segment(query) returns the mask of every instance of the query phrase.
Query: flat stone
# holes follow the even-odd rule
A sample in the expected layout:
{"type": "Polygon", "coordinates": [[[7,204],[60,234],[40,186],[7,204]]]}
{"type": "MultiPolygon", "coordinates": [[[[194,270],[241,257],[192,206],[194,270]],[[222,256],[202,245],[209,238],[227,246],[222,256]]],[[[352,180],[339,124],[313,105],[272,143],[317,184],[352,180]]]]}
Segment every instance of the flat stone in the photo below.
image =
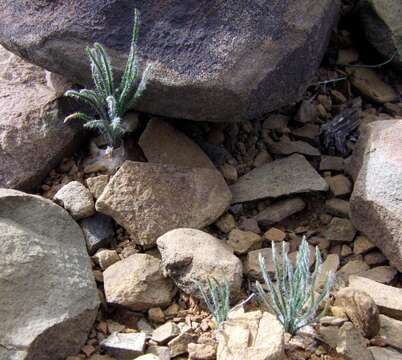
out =
{"type": "Polygon", "coordinates": [[[269,241],[273,241],[280,242],[286,239],[286,233],[279,229],[275,228],[271,228],[264,233],[264,238],[269,241]]]}
{"type": "Polygon", "coordinates": [[[356,234],[356,230],[352,224],[349,220],[340,218],[334,217],[331,221],[325,233],[327,239],[331,241],[352,242],[356,234]]]}
{"type": "Polygon", "coordinates": [[[356,228],[367,236],[382,252],[388,259],[393,266],[402,272],[402,203],[401,199],[402,189],[402,153],[400,144],[402,143],[402,120],[385,120],[375,122],[360,128],[360,137],[353,154],[352,161],[355,176],[358,173],[351,199],[351,219],[356,228]]]}
{"type": "Polygon", "coordinates": [[[334,171],[343,171],[344,169],[344,159],[340,157],[326,155],[322,155],[321,158],[320,165],[319,167],[320,171],[329,171],[327,170],[334,171]]]}
{"type": "Polygon", "coordinates": [[[168,343],[172,339],[180,334],[180,330],[178,326],[174,323],[172,322],[168,322],[164,324],[155,329],[152,334],[152,340],[156,342],[161,345],[168,343]]]}
{"type": "Polygon", "coordinates": [[[54,196],[54,201],[65,208],[69,212],[73,218],[77,220],[85,218],[90,216],[95,213],[95,208],[93,199],[92,195],[88,189],[78,181],[72,181],[61,188],[54,196]]]}
{"type": "Polygon", "coordinates": [[[188,352],[188,345],[191,343],[196,342],[197,338],[197,336],[191,331],[193,330],[189,330],[182,333],[178,336],[173,339],[167,344],[169,348],[171,358],[173,358],[180,355],[185,354],[188,352]]]}
{"type": "Polygon", "coordinates": [[[99,265],[102,270],[105,270],[110,266],[119,261],[120,261],[120,258],[116,251],[117,250],[101,249],[93,256],[94,261],[99,265]]]}
{"type": "Polygon", "coordinates": [[[162,265],[165,273],[174,280],[177,287],[186,293],[200,297],[198,286],[194,281],[198,281],[207,293],[208,292],[207,277],[213,277],[220,281],[227,280],[233,300],[240,295],[243,271],[241,261],[233,254],[233,250],[222,241],[205,232],[199,230],[182,228],[170,231],[157,239],[157,245],[162,257],[162,265]]]}
{"type": "Polygon", "coordinates": [[[324,261],[321,266],[321,270],[317,278],[317,289],[321,289],[324,285],[327,278],[329,271],[330,273],[335,274],[339,267],[340,263],[339,255],[335,254],[329,254],[324,261]]]}
{"type": "Polygon", "coordinates": [[[304,140],[311,141],[316,141],[318,138],[320,134],[320,127],[317,125],[311,124],[307,124],[302,127],[295,129],[292,130],[292,134],[296,137],[304,140]]]}
{"type": "Polygon", "coordinates": [[[1,312],[0,343],[0,359],[55,359],[55,353],[60,360],[70,355],[77,354],[84,345],[98,313],[99,298],[82,232],[78,225],[65,210],[52,202],[41,197],[7,189],[0,189],[0,306],[1,312]]]}
{"type": "Polygon", "coordinates": [[[363,260],[356,259],[358,260],[351,260],[349,261],[339,269],[339,272],[344,273],[348,275],[353,275],[362,273],[368,270],[370,265],[366,264],[363,260]]]}
{"type": "Polygon", "coordinates": [[[273,224],[280,222],[290,216],[294,214],[299,212],[304,209],[306,205],[304,201],[300,198],[292,198],[278,201],[269,206],[262,211],[256,215],[254,219],[262,226],[267,227],[273,224]]]}
{"type": "Polygon", "coordinates": [[[373,356],[374,360],[402,360],[402,353],[396,350],[389,347],[384,348],[382,347],[369,347],[368,350],[370,351],[373,356]]]}
{"type": "Polygon", "coordinates": [[[402,349],[402,322],[386,316],[384,315],[380,315],[380,321],[381,325],[379,333],[379,337],[380,336],[385,339],[386,343],[390,346],[397,348],[401,351],[402,349]]]}
{"type": "Polygon", "coordinates": [[[109,180],[109,175],[98,175],[100,176],[91,177],[86,179],[86,182],[87,186],[94,198],[94,199],[98,199],[102,193],[107,184],[109,180]]]}
{"type": "Polygon", "coordinates": [[[146,352],[153,355],[157,356],[159,360],[171,360],[169,348],[167,346],[163,346],[149,345],[146,352]]]}
{"type": "Polygon", "coordinates": [[[166,165],[126,161],[109,182],[101,196],[96,203],[96,210],[110,216],[130,233],[132,240],[141,245],[152,246],[158,237],[170,230],[180,227],[202,228],[212,223],[218,219],[230,204],[231,198],[231,193],[224,180],[218,171],[205,168],[192,168],[176,167],[172,165],[166,165]]]}
{"type": "Polygon", "coordinates": [[[373,299],[377,305],[380,311],[380,313],[396,319],[398,320],[402,320],[402,289],[382,284],[361,276],[351,276],[349,279],[350,285],[348,286],[358,289],[362,290],[369,294],[373,299]]]}
{"type": "Polygon", "coordinates": [[[170,279],[165,278],[162,274],[160,260],[152,256],[145,254],[134,254],[108,267],[104,272],[104,285],[106,301],[111,304],[123,306],[131,310],[138,311],[147,310],[153,307],[163,307],[169,304],[175,292],[174,286],[170,279]]]}
{"type": "Polygon", "coordinates": [[[372,243],[367,237],[363,235],[358,235],[360,236],[357,236],[354,242],[353,251],[356,255],[363,254],[375,248],[375,244],[372,243]]]}
{"type": "Polygon", "coordinates": [[[303,141],[297,141],[281,140],[277,142],[268,142],[267,146],[270,153],[278,155],[290,155],[296,153],[305,155],[310,156],[320,156],[320,151],[316,148],[312,146],[308,143],[303,141]]]}
{"type": "Polygon", "coordinates": [[[327,213],[332,215],[334,216],[348,218],[350,217],[350,204],[348,201],[341,199],[335,198],[334,198],[327,200],[325,203],[325,209],[327,213]]]}
{"type": "Polygon", "coordinates": [[[272,198],[299,193],[319,191],[328,191],[328,186],[324,179],[322,178],[302,155],[294,154],[286,158],[274,161],[251,171],[240,178],[237,183],[231,186],[233,197],[233,203],[243,202],[266,198],[272,198]]]}
{"type": "Polygon", "coordinates": [[[339,340],[336,347],[336,351],[346,357],[346,359],[361,359],[374,360],[370,352],[367,348],[368,340],[363,337],[360,330],[355,327],[351,322],[345,322],[339,330],[339,340]]]}
{"type": "Polygon", "coordinates": [[[346,176],[342,175],[338,175],[332,177],[326,178],[326,180],[329,186],[332,193],[336,196],[341,196],[350,194],[352,191],[352,184],[351,182],[346,176]]]}
{"type": "Polygon", "coordinates": [[[189,359],[192,360],[215,360],[216,358],[216,346],[215,346],[211,344],[199,344],[191,343],[188,345],[189,359]]]}
{"type": "Polygon", "coordinates": [[[100,343],[101,347],[105,349],[109,353],[113,356],[119,359],[124,360],[131,360],[139,356],[144,353],[145,348],[146,334],[144,333],[120,333],[114,332],[107,338],[100,343]]]}
{"type": "Polygon", "coordinates": [[[147,125],[139,140],[139,145],[143,151],[148,161],[153,163],[170,164],[181,167],[197,167],[215,169],[214,164],[195,142],[164,120],[159,118],[152,118],[147,125]]]}
{"type": "Polygon", "coordinates": [[[261,236],[255,233],[248,231],[243,231],[239,229],[233,229],[229,234],[228,240],[226,242],[228,246],[232,248],[235,253],[239,255],[247,253],[250,250],[254,250],[260,246],[262,242],[261,236]]]}
{"type": "Polygon", "coordinates": [[[390,266],[379,266],[368,270],[360,274],[360,276],[365,277],[380,283],[384,284],[388,284],[394,279],[398,272],[397,271],[394,267],[390,266]]]}
{"type": "Polygon", "coordinates": [[[98,213],[94,215],[86,218],[81,221],[80,224],[84,234],[87,246],[88,252],[91,255],[96,252],[99,248],[105,247],[112,241],[114,234],[114,229],[113,222],[111,218],[105,215],[98,213]]]}

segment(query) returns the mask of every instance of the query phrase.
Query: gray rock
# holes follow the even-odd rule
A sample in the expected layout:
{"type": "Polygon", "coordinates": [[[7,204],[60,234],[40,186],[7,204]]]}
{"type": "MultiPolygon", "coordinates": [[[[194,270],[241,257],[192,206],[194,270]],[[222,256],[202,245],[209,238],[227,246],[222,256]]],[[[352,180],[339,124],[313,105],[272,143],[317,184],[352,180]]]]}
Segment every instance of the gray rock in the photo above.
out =
{"type": "Polygon", "coordinates": [[[249,231],[243,231],[239,229],[233,229],[229,234],[228,239],[226,242],[229,247],[232,248],[236,255],[246,254],[249,250],[253,250],[261,246],[262,240],[261,236],[253,232],[249,231]]]}
{"type": "Polygon", "coordinates": [[[351,260],[349,261],[339,269],[339,273],[344,273],[348,275],[353,275],[360,274],[365,272],[369,269],[369,265],[362,260],[361,259],[357,259],[355,260],[351,260]]]}
{"type": "Polygon", "coordinates": [[[287,195],[298,193],[320,191],[328,191],[328,186],[325,181],[302,155],[294,154],[286,158],[274,161],[251,171],[240,178],[237,183],[231,186],[233,197],[233,203],[250,201],[270,197],[274,198],[287,195]]]}
{"type": "Polygon", "coordinates": [[[0,294],[0,309],[2,324],[0,331],[0,360],[19,359],[63,360],[68,356],[77,354],[85,342],[96,317],[99,303],[97,291],[85,245],[85,241],[80,228],[72,219],[65,210],[51,202],[40,197],[12,190],[0,189],[0,294]]]}
{"type": "Polygon", "coordinates": [[[350,204],[348,201],[341,199],[335,198],[334,198],[327,200],[325,203],[325,209],[327,213],[332,215],[334,216],[348,218],[350,217],[350,204]]]}
{"type": "Polygon", "coordinates": [[[364,338],[359,329],[355,328],[351,322],[345,322],[339,330],[339,340],[336,347],[336,351],[341,354],[345,356],[347,360],[361,359],[374,360],[371,354],[367,348],[368,340],[364,338]]]}
{"type": "Polygon", "coordinates": [[[131,360],[139,356],[144,353],[145,348],[146,334],[141,332],[139,333],[121,333],[113,332],[109,337],[102,341],[100,345],[103,348],[114,357],[120,360],[131,360]]]}
{"type": "Polygon", "coordinates": [[[318,3],[314,0],[291,0],[287,2],[267,0],[258,4],[239,0],[231,2],[211,2],[207,0],[191,3],[175,0],[161,8],[159,0],[136,3],[128,3],[122,0],[100,0],[83,4],[78,0],[56,5],[45,2],[38,6],[10,3],[0,6],[0,42],[8,48],[35,63],[54,72],[66,75],[81,84],[91,84],[87,57],[84,48],[96,41],[104,44],[117,71],[116,78],[120,75],[126,61],[131,33],[134,6],[140,10],[142,26],[139,33],[138,51],[140,65],[153,64],[147,88],[137,106],[138,110],[175,118],[208,121],[238,121],[247,118],[252,119],[299,99],[319,66],[338,13],[339,1],[323,0],[318,3]]]}
{"type": "Polygon", "coordinates": [[[317,118],[318,114],[315,105],[308,101],[303,101],[300,106],[295,118],[296,121],[302,123],[309,123],[314,122],[317,118]]]}
{"type": "Polygon", "coordinates": [[[110,243],[113,238],[114,234],[114,229],[113,222],[111,218],[105,215],[98,213],[90,217],[83,219],[80,223],[82,229],[85,237],[87,246],[88,252],[91,255],[96,252],[99,248],[105,247],[110,243]]]}
{"type": "Polygon", "coordinates": [[[394,267],[390,266],[379,266],[368,270],[360,274],[360,276],[365,277],[380,283],[387,284],[388,284],[394,279],[398,272],[397,271],[394,267]]]}
{"type": "Polygon", "coordinates": [[[228,247],[224,242],[200,230],[183,228],[172,230],[157,239],[157,245],[162,257],[162,264],[165,272],[173,279],[175,283],[182,291],[200,297],[199,289],[194,281],[198,281],[207,290],[207,277],[214,277],[219,281],[227,280],[229,285],[232,297],[235,299],[239,296],[242,282],[242,265],[240,260],[233,254],[233,250],[228,247]]]}
{"type": "Polygon", "coordinates": [[[259,213],[255,218],[259,225],[266,227],[279,222],[292,215],[304,209],[306,205],[302,199],[298,198],[292,198],[290,199],[280,200],[269,206],[259,213]]]}
{"type": "Polygon", "coordinates": [[[371,353],[373,356],[374,360],[402,360],[402,353],[390,347],[382,348],[384,347],[369,347],[368,349],[371,353]]]}
{"type": "Polygon", "coordinates": [[[349,194],[352,192],[352,184],[351,182],[346,176],[342,175],[337,175],[332,177],[326,178],[326,180],[329,186],[332,193],[336,196],[341,196],[349,194]]]}
{"type": "Polygon", "coordinates": [[[189,344],[197,341],[197,337],[193,332],[191,329],[181,333],[181,334],[170,341],[169,341],[168,345],[171,358],[184,354],[188,352],[188,346],[189,344]]]}
{"type": "Polygon", "coordinates": [[[344,169],[344,159],[340,157],[324,155],[321,158],[320,165],[319,167],[320,171],[334,170],[335,171],[343,171],[344,169]]]}
{"type": "Polygon", "coordinates": [[[368,236],[384,254],[393,266],[402,272],[402,203],[401,199],[402,189],[402,160],[400,148],[402,133],[402,120],[387,120],[374,122],[361,129],[361,136],[354,152],[352,160],[355,169],[359,172],[351,199],[351,219],[356,228],[368,236]]]}
{"type": "MultiPolygon", "coordinates": [[[[51,88],[47,86],[46,81],[45,71],[39,67],[29,64],[6,50],[0,46],[0,162],[1,166],[0,175],[0,187],[15,188],[26,190],[30,190],[37,187],[50,170],[56,166],[63,157],[73,150],[76,130],[63,124],[64,113],[67,109],[66,103],[58,99],[58,94],[51,88]]],[[[65,82],[64,90],[71,86],[65,82]]],[[[7,5],[3,4],[0,8],[7,5]]]]}
{"type": "Polygon", "coordinates": [[[402,322],[391,318],[384,315],[380,315],[380,321],[381,325],[379,335],[385,340],[387,344],[398,349],[402,352],[402,322]]]}
{"type": "Polygon", "coordinates": [[[202,228],[212,223],[218,219],[230,204],[231,194],[223,178],[217,170],[202,168],[187,168],[168,165],[145,163],[126,161],[109,182],[96,204],[96,210],[110,216],[128,231],[135,242],[142,245],[151,246],[155,244],[157,238],[168,231],[178,227],[202,228]]]}
{"type": "Polygon", "coordinates": [[[320,151],[312,146],[306,142],[302,141],[294,141],[283,140],[276,142],[268,142],[267,146],[270,153],[278,155],[290,155],[296,153],[311,156],[320,156],[320,151]]]}
{"type": "Polygon", "coordinates": [[[170,321],[160,326],[153,331],[152,336],[152,340],[159,344],[165,344],[180,334],[180,330],[178,326],[174,323],[170,321]]]}
{"type": "Polygon", "coordinates": [[[331,221],[326,232],[326,238],[331,241],[352,242],[356,234],[356,230],[351,222],[347,219],[338,218],[334,217],[331,221]]]}
{"type": "Polygon", "coordinates": [[[171,280],[166,278],[162,275],[160,260],[152,256],[145,254],[134,254],[108,267],[104,272],[104,284],[106,300],[109,303],[126,307],[131,310],[138,311],[147,310],[153,307],[163,307],[169,304],[175,292],[173,284],[171,280]]]}
{"type": "Polygon", "coordinates": [[[85,218],[90,216],[95,213],[95,207],[92,195],[88,189],[78,181],[72,181],[62,187],[54,196],[54,201],[65,208],[69,212],[73,218],[77,220],[85,218]]]}
{"type": "Polygon", "coordinates": [[[147,349],[147,353],[157,356],[158,360],[171,360],[169,348],[166,346],[160,346],[150,345],[147,349]]]}
{"type": "Polygon", "coordinates": [[[320,132],[320,127],[317,125],[311,124],[307,124],[302,127],[295,129],[292,130],[292,134],[296,137],[301,139],[315,143],[316,143],[318,138],[319,138],[320,132]]]}
{"type": "Polygon", "coordinates": [[[215,169],[214,165],[208,157],[197,144],[184,134],[162,119],[156,118],[152,118],[148,123],[146,128],[139,139],[139,144],[145,155],[148,161],[153,163],[168,164],[185,167],[202,167],[215,169]]]}

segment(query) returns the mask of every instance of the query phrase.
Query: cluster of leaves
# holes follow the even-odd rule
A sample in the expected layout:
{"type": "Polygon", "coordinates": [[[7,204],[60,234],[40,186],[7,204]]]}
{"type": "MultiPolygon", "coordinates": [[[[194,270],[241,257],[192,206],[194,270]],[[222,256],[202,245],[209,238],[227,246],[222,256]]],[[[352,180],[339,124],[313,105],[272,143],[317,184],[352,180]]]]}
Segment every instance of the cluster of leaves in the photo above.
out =
{"type": "MultiPolygon", "coordinates": [[[[317,296],[317,279],[321,269],[321,256],[318,247],[316,247],[315,260],[315,267],[313,273],[310,272],[310,251],[307,241],[303,237],[294,268],[289,258],[285,244],[283,243],[281,256],[277,255],[274,243],[272,243],[272,257],[275,270],[275,283],[269,275],[263,257],[259,258],[260,267],[267,290],[266,292],[260,283],[256,282],[257,291],[260,298],[284,326],[286,332],[294,334],[301,328],[315,321],[320,305],[328,296],[333,284],[333,274],[328,273],[321,291],[317,296]]],[[[227,320],[230,310],[230,290],[227,280],[222,285],[215,279],[208,279],[208,295],[204,290],[202,286],[198,284],[201,295],[219,328],[227,320]]],[[[242,303],[249,301],[252,296],[242,303]]]]}
{"type": "Polygon", "coordinates": [[[259,262],[264,281],[268,291],[267,293],[259,282],[255,284],[260,297],[269,309],[275,313],[279,321],[283,324],[285,331],[294,334],[301,328],[307,325],[315,320],[321,303],[326,299],[329,294],[333,284],[333,274],[328,273],[322,289],[319,295],[316,294],[317,288],[317,279],[320,272],[321,264],[320,250],[316,246],[315,261],[315,267],[313,273],[310,273],[310,252],[308,244],[304,237],[297,255],[296,263],[294,268],[288,256],[285,243],[282,244],[282,254],[278,257],[274,243],[272,243],[272,256],[276,281],[274,283],[268,273],[265,262],[262,256],[259,257],[259,262]]]}
{"type": "Polygon", "coordinates": [[[150,66],[146,67],[140,80],[139,77],[139,69],[137,57],[137,44],[139,25],[139,13],[135,9],[134,16],[134,23],[129,55],[124,72],[121,78],[120,85],[115,87],[111,62],[105,50],[101,44],[95,43],[93,48],[88,47],[86,51],[89,56],[92,76],[95,86],[94,90],[83,89],[79,91],[71,90],[67,91],[64,95],[86,103],[91,109],[93,114],[89,115],[82,112],[77,112],[66,117],[65,122],[78,119],[84,121],[84,127],[97,130],[105,139],[109,146],[114,148],[120,146],[123,136],[129,129],[129,124],[124,120],[124,116],[128,110],[133,107],[142,94],[146,87],[150,66]]]}

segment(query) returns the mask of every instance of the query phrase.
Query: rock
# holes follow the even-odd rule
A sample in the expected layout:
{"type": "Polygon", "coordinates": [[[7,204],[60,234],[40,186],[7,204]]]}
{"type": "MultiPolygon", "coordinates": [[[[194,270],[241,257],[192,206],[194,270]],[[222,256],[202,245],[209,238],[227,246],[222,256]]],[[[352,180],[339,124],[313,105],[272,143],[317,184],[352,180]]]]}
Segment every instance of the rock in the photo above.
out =
{"type": "Polygon", "coordinates": [[[358,61],[359,59],[359,55],[358,51],[354,48],[347,48],[343,49],[339,49],[338,53],[337,64],[343,65],[348,64],[352,64],[358,61]]]}
{"type": "Polygon", "coordinates": [[[219,281],[227,280],[229,285],[231,294],[234,299],[239,297],[242,280],[242,265],[239,259],[234,255],[232,250],[224,243],[216,238],[200,230],[183,228],[170,231],[157,239],[157,245],[162,257],[162,263],[164,270],[174,281],[177,287],[188,294],[200,296],[198,288],[194,281],[200,282],[207,292],[207,277],[214,277],[219,281]]]}
{"type": "Polygon", "coordinates": [[[158,357],[159,360],[169,360],[171,359],[169,349],[167,346],[161,346],[149,345],[146,352],[153,355],[158,357]]]}
{"type": "Polygon", "coordinates": [[[65,208],[69,212],[73,218],[77,220],[85,218],[90,216],[94,214],[95,210],[94,203],[92,196],[89,190],[83,185],[77,181],[72,181],[62,187],[54,196],[54,201],[65,208]]]}
{"type": "Polygon", "coordinates": [[[384,315],[380,315],[380,320],[381,326],[379,334],[385,340],[387,344],[400,350],[402,350],[402,322],[391,318],[384,315]]]}
{"type": "Polygon", "coordinates": [[[239,223],[239,228],[242,230],[247,231],[251,231],[258,234],[261,234],[261,230],[259,226],[257,221],[253,218],[251,218],[241,217],[239,223]]]}
{"type": "Polygon", "coordinates": [[[402,289],[382,284],[361,276],[351,276],[349,279],[350,284],[349,286],[353,288],[362,290],[372,297],[379,309],[380,313],[394,318],[402,321],[402,289]]]}
{"type": "Polygon", "coordinates": [[[125,5],[123,0],[115,0],[111,3],[105,0],[83,7],[76,1],[55,7],[46,3],[36,7],[9,5],[0,7],[0,16],[3,20],[0,29],[0,42],[8,48],[40,66],[68,77],[80,84],[92,84],[84,48],[96,41],[104,44],[117,71],[116,78],[121,75],[127,56],[132,27],[134,6],[141,12],[141,26],[138,45],[141,68],[152,63],[148,84],[143,96],[136,106],[137,110],[174,118],[207,121],[238,121],[246,118],[252,119],[300,99],[322,59],[331,31],[337,20],[339,1],[324,0],[318,4],[314,0],[293,1],[288,4],[269,0],[260,6],[256,4],[246,4],[239,0],[233,3],[216,3],[212,5],[209,1],[198,2],[197,6],[177,0],[161,9],[159,1],[125,5]],[[47,23],[46,29],[37,25],[47,23]],[[90,25],[97,24],[96,32],[90,25]],[[196,44],[196,46],[181,46],[184,44],[196,44]],[[31,35],[26,36],[27,27],[31,35]]]}
{"type": "Polygon", "coordinates": [[[215,360],[216,358],[216,348],[214,345],[208,344],[199,344],[191,343],[188,345],[189,359],[190,360],[215,360]]]}
{"type": "Polygon", "coordinates": [[[369,99],[378,103],[385,103],[394,101],[398,99],[398,96],[394,89],[391,86],[384,82],[374,70],[365,68],[354,68],[348,72],[352,75],[351,78],[351,83],[364,97],[368,97],[369,99]]]}
{"type": "Polygon", "coordinates": [[[296,121],[302,123],[312,123],[316,121],[318,116],[316,108],[311,102],[304,100],[301,104],[295,118],[296,121]]]}
{"type": "Polygon", "coordinates": [[[286,236],[286,233],[279,229],[275,228],[270,228],[269,230],[264,233],[264,238],[269,241],[281,242],[281,241],[285,240],[286,236]]]}
{"type": "Polygon", "coordinates": [[[402,353],[399,352],[389,347],[384,348],[382,347],[369,347],[368,349],[371,353],[373,356],[374,360],[402,360],[402,353]]]}
{"type": "Polygon", "coordinates": [[[296,141],[283,140],[276,142],[271,142],[267,144],[268,149],[272,154],[281,155],[290,155],[296,153],[311,156],[320,156],[320,151],[306,142],[302,141],[296,141]]]}
{"type": "Polygon", "coordinates": [[[276,198],[281,196],[304,192],[327,191],[328,187],[327,183],[320,176],[302,155],[295,154],[286,158],[274,161],[253,170],[241,177],[236,184],[232,185],[231,188],[233,195],[233,203],[245,202],[265,198],[276,198]]]}
{"type": "Polygon", "coordinates": [[[402,4],[397,0],[391,0],[384,2],[380,0],[365,0],[359,3],[358,12],[358,17],[360,21],[364,36],[368,41],[378,52],[386,60],[390,59],[394,54],[393,63],[400,69],[402,69],[402,31],[400,27],[400,15],[402,11],[402,4]]]}
{"type": "Polygon", "coordinates": [[[319,137],[320,133],[320,126],[311,124],[307,124],[303,126],[303,127],[295,129],[292,130],[292,133],[294,136],[303,140],[315,142],[319,137]]]}
{"type": "MultiPolygon", "coordinates": [[[[46,81],[45,70],[30,64],[9,52],[0,46],[0,162],[1,166],[0,177],[0,187],[15,188],[29,191],[37,187],[50,170],[56,166],[63,157],[73,150],[75,139],[76,130],[63,124],[64,114],[68,109],[66,102],[57,99],[59,95],[51,88],[47,86],[46,81]]],[[[64,91],[71,85],[65,81],[64,91]]]]}
{"type": "Polygon", "coordinates": [[[110,216],[130,233],[133,241],[141,245],[150,246],[155,244],[157,238],[173,228],[184,227],[202,228],[212,223],[218,219],[230,204],[231,194],[225,182],[218,171],[204,168],[187,168],[155,164],[126,161],[109,182],[101,196],[96,203],[96,210],[110,216]]]}
{"type": "Polygon", "coordinates": [[[346,219],[338,218],[334,217],[331,221],[326,232],[326,238],[331,241],[338,241],[349,242],[353,241],[356,233],[356,229],[355,229],[350,221],[346,219]]]}
{"type": "Polygon", "coordinates": [[[86,179],[86,182],[87,186],[94,198],[94,199],[98,199],[102,193],[107,184],[109,180],[109,175],[98,175],[100,176],[91,177],[86,179]]]}
{"type": "Polygon", "coordinates": [[[227,163],[223,164],[220,169],[226,181],[230,184],[232,184],[236,182],[238,178],[238,173],[236,167],[227,163]]]}
{"type": "Polygon", "coordinates": [[[385,264],[387,261],[386,257],[380,252],[378,251],[373,251],[365,255],[364,256],[364,261],[370,266],[376,266],[385,264]]]}
{"type": "Polygon", "coordinates": [[[146,334],[144,333],[120,333],[114,332],[107,338],[100,343],[101,347],[105,349],[109,353],[113,356],[120,360],[130,360],[139,356],[144,353],[145,348],[146,334]]]}
{"type": "Polygon", "coordinates": [[[336,196],[341,196],[349,194],[352,192],[352,184],[350,180],[346,177],[343,175],[337,175],[337,176],[326,178],[326,180],[329,186],[332,193],[336,196]]]}
{"type": "Polygon", "coordinates": [[[155,308],[150,308],[148,311],[148,318],[151,322],[156,323],[164,323],[165,321],[165,316],[163,310],[159,307],[153,307],[155,308]]]}
{"type": "Polygon", "coordinates": [[[245,254],[250,250],[254,250],[260,246],[262,242],[261,236],[255,233],[248,231],[244,231],[237,229],[233,229],[229,234],[228,240],[226,242],[229,247],[233,249],[234,252],[238,255],[245,254]]]}
{"type": "Polygon", "coordinates": [[[352,158],[355,170],[355,174],[359,173],[355,183],[354,189],[351,199],[351,220],[358,230],[364,233],[384,254],[393,266],[402,271],[402,215],[402,203],[399,198],[402,193],[402,185],[400,180],[402,176],[402,158],[400,148],[402,137],[402,120],[387,120],[374,122],[361,129],[361,135],[352,158]]]}
{"type": "Polygon", "coordinates": [[[368,270],[369,269],[369,265],[362,260],[361,259],[357,259],[355,260],[351,260],[349,261],[344,265],[340,268],[339,272],[344,273],[348,275],[353,275],[362,273],[368,270]]]}
{"type": "Polygon", "coordinates": [[[224,323],[222,332],[217,334],[218,343],[217,354],[217,360],[285,360],[284,345],[284,329],[275,316],[267,312],[255,311],[247,313],[237,311],[231,314],[230,321],[224,323]]]}
{"type": "Polygon", "coordinates": [[[366,236],[362,235],[358,236],[357,236],[354,242],[353,252],[357,255],[366,253],[367,252],[375,248],[375,246],[366,236]]]}
{"type": "Polygon", "coordinates": [[[262,127],[267,130],[283,130],[287,128],[289,120],[289,117],[285,115],[275,113],[270,115],[264,121],[262,127]]]}
{"type": "Polygon", "coordinates": [[[321,158],[320,165],[319,167],[320,171],[326,171],[330,170],[339,171],[343,171],[344,169],[344,159],[340,157],[324,155],[322,155],[321,158]]]}
{"type": "Polygon", "coordinates": [[[255,220],[262,226],[267,227],[273,224],[280,222],[290,216],[304,209],[306,205],[302,199],[298,198],[293,198],[289,199],[280,200],[269,206],[262,211],[256,216],[255,215],[255,220]]]}
{"type": "Polygon", "coordinates": [[[336,347],[336,351],[341,354],[345,356],[347,360],[362,359],[373,360],[372,354],[368,351],[367,346],[368,341],[364,338],[359,330],[355,328],[351,322],[345,322],[339,330],[339,340],[336,347]]]}
{"type": "Polygon", "coordinates": [[[191,343],[196,342],[197,338],[197,336],[191,331],[193,330],[189,330],[182,333],[181,334],[170,341],[169,341],[168,345],[171,358],[184,354],[188,352],[187,346],[191,343]]]}
{"type": "Polygon", "coordinates": [[[105,294],[107,302],[112,304],[124,306],[131,310],[138,311],[146,310],[153,307],[163,307],[169,304],[174,294],[174,287],[171,280],[164,278],[162,274],[160,260],[152,256],[145,254],[134,254],[108,267],[104,272],[104,282],[105,294]]]}
{"type": "Polygon", "coordinates": [[[353,253],[352,248],[344,244],[343,244],[341,248],[341,257],[346,257],[352,254],[353,253]]]}
{"type": "Polygon", "coordinates": [[[96,318],[99,302],[95,283],[81,230],[64,209],[38,196],[26,194],[15,190],[0,189],[0,294],[0,304],[2,324],[0,331],[0,359],[28,359],[61,360],[80,351],[96,318]]]}
{"type": "Polygon", "coordinates": [[[325,203],[325,209],[327,213],[332,215],[334,216],[348,218],[350,217],[350,204],[348,201],[336,198],[328,199],[325,203]]]}
{"type": "Polygon", "coordinates": [[[162,360],[159,357],[153,354],[146,354],[135,358],[137,360],[162,360]]]}
{"type": "Polygon", "coordinates": [[[317,289],[321,289],[324,285],[327,278],[329,272],[332,272],[332,274],[335,274],[339,267],[340,261],[339,256],[336,254],[329,254],[324,261],[321,266],[321,270],[317,278],[317,286],[316,284],[317,289]]]}
{"type": "Polygon", "coordinates": [[[347,287],[340,290],[335,294],[335,299],[334,306],[342,307],[346,315],[356,328],[362,331],[364,337],[371,339],[377,335],[380,329],[380,318],[378,309],[373,299],[364,291],[347,287]]]}
{"type": "Polygon", "coordinates": [[[112,241],[114,234],[114,228],[112,219],[109,217],[99,213],[97,213],[90,217],[83,219],[80,223],[82,229],[85,237],[87,246],[88,252],[91,255],[99,249],[108,245],[112,241]]]}
{"type": "Polygon", "coordinates": [[[379,266],[368,270],[360,274],[360,276],[365,277],[380,283],[387,284],[391,282],[395,277],[397,275],[397,271],[394,267],[390,266],[379,266]]]}
{"type": "Polygon", "coordinates": [[[139,139],[139,144],[149,162],[164,164],[170,164],[181,167],[197,167],[215,169],[214,165],[208,157],[195,142],[194,142],[184,134],[177,130],[166,121],[158,118],[152,118],[148,123],[146,128],[139,139]]]}
{"type": "Polygon", "coordinates": [[[106,148],[105,149],[98,147],[96,140],[92,140],[90,144],[90,155],[84,159],[82,166],[84,167],[83,170],[85,174],[88,174],[101,172],[105,172],[109,174],[114,174],[118,169],[127,159],[128,155],[124,145],[114,149],[106,148]]]}
{"type": "Polygon", "coordinates": [[[236,222],[232,214],[225,214],[215,222],[215,226],[221,231],[224,233],[228,233],[236,227],[236,222]]]}
{"type": "Polygon", "coordinates": [[[168,322],[164,324],[155,329],[152,334],[152,340],[158,343],[159,344],[165,344],[180,334],[180,330],[178,326],[174,323],[172,322],[168,322]]]}
{"type": "Polygon", "coordinates": [[[253,165],[255,167],[259,167],[263,165],[272,161],[273,160],[270,154],[265,150],[261,150],[257,155],[254,160],[253,165]]]}
{"type": "Polygon", "coordinates": [[[117,250],[100,249],[93,257],[93,258],[98,265],[99,265],[102,270],[105,270],[110,266],[119,261],[120,261],[120,258],[116,251],[117,250]]]}

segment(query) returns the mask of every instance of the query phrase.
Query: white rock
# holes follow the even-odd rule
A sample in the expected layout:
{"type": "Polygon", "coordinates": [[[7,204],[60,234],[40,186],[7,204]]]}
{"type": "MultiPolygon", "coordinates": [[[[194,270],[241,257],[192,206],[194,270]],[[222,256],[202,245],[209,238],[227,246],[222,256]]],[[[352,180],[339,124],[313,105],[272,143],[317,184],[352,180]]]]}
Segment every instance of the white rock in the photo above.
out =
{"type": "Polygon", "coordinates": [[[100,343],[101,347],[105,349],[109,353],[113,356],[120,360],[131,360],[135,358],[144,353],[145,348],[146,334],[144,333],[120,333],[114,332],[107,338],[100,343]]]}

